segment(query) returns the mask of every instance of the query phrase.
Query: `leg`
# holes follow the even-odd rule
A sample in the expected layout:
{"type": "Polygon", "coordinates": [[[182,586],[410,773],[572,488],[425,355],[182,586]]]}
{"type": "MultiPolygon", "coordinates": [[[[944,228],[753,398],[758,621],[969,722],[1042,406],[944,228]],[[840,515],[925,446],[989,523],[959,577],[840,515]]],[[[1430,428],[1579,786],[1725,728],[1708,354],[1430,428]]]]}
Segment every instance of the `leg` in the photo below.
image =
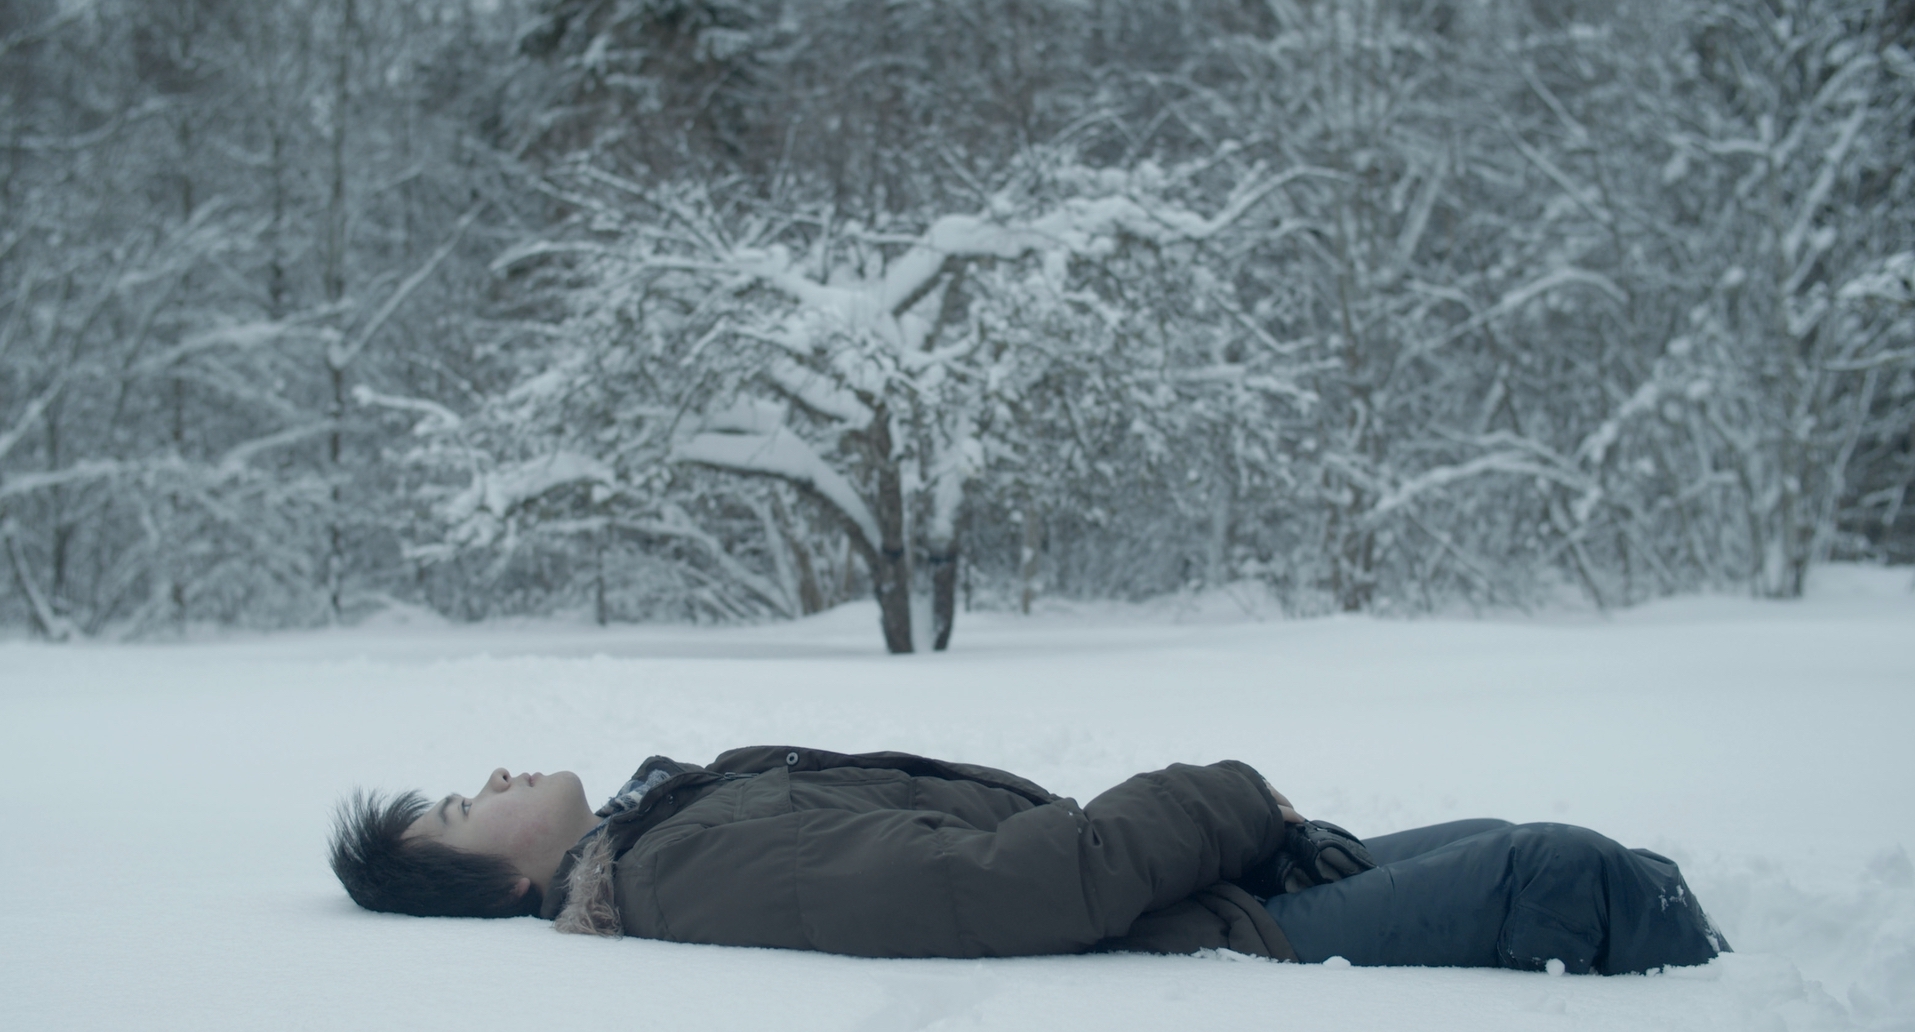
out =
{"type": "Polygon", "coordinates": [[[1317,962],[1337,954],[1361,965],[1467,966],[1541,969],[1549,959],[1562,960],[1567,971],[1617,973],[1707,962],[1723,947],[1674,865],[1655,855],[1631,851],[1589,830],[1562,825],[1499,826],[1338,882],[1270,899],[1267,907],[1304,961],[1317,962]]]}
{"type": "Polygon", "coordinates": [[[1511,822],[1495,819],[1466,819],[1412,829],[1364,839],[1364,843],[1379,866],[1385,865],[1433,851],[1452,842],[1487,831],[1511,827],[1511,822]]]}

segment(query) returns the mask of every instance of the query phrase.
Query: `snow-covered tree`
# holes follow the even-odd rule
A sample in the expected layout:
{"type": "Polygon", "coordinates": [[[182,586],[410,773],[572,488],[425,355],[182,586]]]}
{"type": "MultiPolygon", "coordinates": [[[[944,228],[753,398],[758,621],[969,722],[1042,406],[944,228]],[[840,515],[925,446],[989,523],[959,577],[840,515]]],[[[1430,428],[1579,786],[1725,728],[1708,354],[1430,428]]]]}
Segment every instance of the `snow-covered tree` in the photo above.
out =
{"type": "Polygon", "coordinates": [[[873,591],[889,648],[942,647],[961,604],[1028,606],[1041,594],[1133,597],[1258,581],[1294,612],[1533,604],[1567,585],[1601,607],[1709,585],[1789,597],[1828,556],[1908,559],[1915,392],[1909,277],[1915,22],[1865,0],[1573,3],[1044,0],[392,0],[20,2],[0,8],[0,622],[54,637],[232,621],[279,625],[346,619],[398,597],[467,617],[588,607],[599,620],[787,618],[873,591]]]}
{"type": "Polygon", "coordinates": [[[1022,404],[1005,393],[1028,379],[1025,366],[1049,361],[1054,349],[1006,325],[1004,304],[1039,322],[1095,317],[1073,346],[1172,381],[1241,378],[1243,367],[1218,367],[1208,355],[1197,370],[1164,367],[1185,339],[1134,340],[1125,326],[1150,319],[1137,305],[1160,296],[1122,283],[1130,251],[1175,248],[1186,265],[1275,188],[1270,176],[1245,183],[1214,212],[1200,215],[1165,192],[1176,177],[1115,175],[1061,166],[1053,159],[995,194],[981,211],[940,216],[913,231],[832,222],[828,210],[794,215],[739,206],[737,215],[709,191],[655,192],[590,167],[575,169],[567,197],[579,207],[574,235],[528,244],[500,260],[501,267],[562,262],[569,316],[556,351],[571,357],[533,376],[524,389],[566,405],[585,377],[602,383],[607,361],[621,362],[624,416],[603,429],[610,440],[641,433],[654,458],[778,480],[812,500],[847,536],[877,595],[886,646],[895,653],[913,650],[912,568],[929,567],[930,647],[946,647],[956,607],[959,529],[970,484],[999,467],[986,457],[1041,450],[1051,443],[1011,436],[1034,425],[990,410],[1022,404]]]}
{"type": "Polygon", "coordinates": [[[47,634],[176,626],[191,621],[294,623],[333,618],[380,587],[381,549],[391,547],[374,440],[381,431],[338,402],[350,379],[425,380],[437,349],[387,350],[400,334],[429,339],[459,288],[485,284],[483,259],[465,261],[480,277],[448,280],[444,247],[470,225],[483,176],[460,163],[461,122],[427,114],[432,77],[447,72],[442,47],[471,26],[446,4],[383,4],[370,9],[341,0],[272,5],[172,0],[49,7],[8,37],[8,90],[0,282],[4,284],[0,355],[0,495],[11,575],[31,621],[47,634]]]}

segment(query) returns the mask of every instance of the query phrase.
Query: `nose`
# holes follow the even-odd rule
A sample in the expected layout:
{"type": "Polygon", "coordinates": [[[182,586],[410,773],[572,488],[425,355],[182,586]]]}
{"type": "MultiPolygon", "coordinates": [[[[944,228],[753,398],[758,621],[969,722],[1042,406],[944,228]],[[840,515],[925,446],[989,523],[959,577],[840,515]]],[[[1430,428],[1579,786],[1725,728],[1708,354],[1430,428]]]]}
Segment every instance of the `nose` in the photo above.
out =
{"type": "Polygon", "coordinates": [[[503,767],[494,769],[488,779],[486,788],[498,791],[503,791],[510,787],[510,776],[508,771],[503,767]]]}

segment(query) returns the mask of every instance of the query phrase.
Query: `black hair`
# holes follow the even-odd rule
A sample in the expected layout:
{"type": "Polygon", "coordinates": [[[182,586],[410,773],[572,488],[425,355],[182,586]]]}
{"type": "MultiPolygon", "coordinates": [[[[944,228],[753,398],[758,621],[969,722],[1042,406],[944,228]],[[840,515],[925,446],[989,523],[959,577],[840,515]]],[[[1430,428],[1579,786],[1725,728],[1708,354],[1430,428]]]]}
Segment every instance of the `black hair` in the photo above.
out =
{"type": "Polygon", "coordinates": [[[354,902],[369,910],[418,916],[507,917],[538,914],[543,896],[535,884],[519,895],[515,890],[521,873],[503,858],[459,850],[431,839],[405,836],[408,829],[430,806],[418,791],[408,791],[387,799],[375,792],[356,791],[335,810],[330,865],[354,902]]]}

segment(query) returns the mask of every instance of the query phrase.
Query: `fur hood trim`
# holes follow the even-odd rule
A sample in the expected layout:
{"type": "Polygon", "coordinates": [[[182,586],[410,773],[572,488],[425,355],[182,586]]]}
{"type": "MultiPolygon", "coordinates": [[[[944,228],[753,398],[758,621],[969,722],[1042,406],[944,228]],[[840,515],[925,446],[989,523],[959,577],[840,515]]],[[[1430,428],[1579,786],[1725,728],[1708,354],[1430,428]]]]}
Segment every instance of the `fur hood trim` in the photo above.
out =
{"type": "Polygon", "coordinates": [[[573,934],[590,934],[615,938],[624,935],[621,917],[616,904],[611,836],[601,830],[584,844],[566,879],[567,894],[564,905],[554,920],[555,931],[573,934]]]}

